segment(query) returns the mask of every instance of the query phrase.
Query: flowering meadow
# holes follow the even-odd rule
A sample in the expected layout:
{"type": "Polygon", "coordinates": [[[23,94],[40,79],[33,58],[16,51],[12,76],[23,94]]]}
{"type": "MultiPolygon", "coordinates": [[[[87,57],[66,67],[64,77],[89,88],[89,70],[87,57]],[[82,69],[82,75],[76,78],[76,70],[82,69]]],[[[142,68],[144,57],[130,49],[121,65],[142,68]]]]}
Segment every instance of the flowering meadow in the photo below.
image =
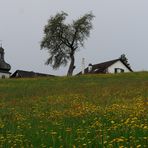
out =
{"type": "Polygon", "coordinates": [[[10,79],[0,80],[0,148],[78,148],[148,148],[148,72],[140,72],[138,73],[121,74],[93,75],[66,77],[61,77],[14,79],[10,79]]]}

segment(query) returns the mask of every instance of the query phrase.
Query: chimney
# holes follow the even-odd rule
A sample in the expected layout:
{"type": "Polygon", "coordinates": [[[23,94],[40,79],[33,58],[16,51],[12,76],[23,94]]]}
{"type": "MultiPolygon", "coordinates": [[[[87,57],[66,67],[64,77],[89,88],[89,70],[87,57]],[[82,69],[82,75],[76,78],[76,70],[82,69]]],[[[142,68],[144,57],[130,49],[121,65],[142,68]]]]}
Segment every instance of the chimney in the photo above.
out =
{"type": "Polygon", "coordinates": [[[82,58],[82,74],[86,73],[85,72],[85,58],[82,58]]]}
{"type": "Polygon", "coordinates": [[[92,70],[92,66],[91,62],[88,66],[88,72],[91,72],[92,70]]]}

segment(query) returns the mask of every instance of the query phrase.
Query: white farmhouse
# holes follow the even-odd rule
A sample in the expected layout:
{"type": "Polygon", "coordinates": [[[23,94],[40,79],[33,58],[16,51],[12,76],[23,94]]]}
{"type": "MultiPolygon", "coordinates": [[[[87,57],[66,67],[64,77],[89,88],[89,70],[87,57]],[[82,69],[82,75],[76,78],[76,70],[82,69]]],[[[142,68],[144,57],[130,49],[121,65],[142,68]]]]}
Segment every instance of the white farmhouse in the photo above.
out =
{"type": "MultiPolygon", "coordinates": [[[[130,66],[127,59],[123,53],[120,58],[113,60],[101,63],[92,65],[93,64],[89,64],[87,68],[85,68],[83,73],[84,73],[85,74],[98,74],[96,73],[100,74],[103,73],[101,74],[114,73],[118,73],[129,72],[133,72],[133,71],[130,66]]],[[[82,74],[82,72],[78,73],[79,74],[77,75],[82,74]]]]}
{"type": "Polygon", "coordinates": [[[5,62],[4,57],[4,50],[1,46],[0,48],[0,78],[9,78],[11,73],[8,71],[12,68],[11,67],[8,63],[5,62]]]}

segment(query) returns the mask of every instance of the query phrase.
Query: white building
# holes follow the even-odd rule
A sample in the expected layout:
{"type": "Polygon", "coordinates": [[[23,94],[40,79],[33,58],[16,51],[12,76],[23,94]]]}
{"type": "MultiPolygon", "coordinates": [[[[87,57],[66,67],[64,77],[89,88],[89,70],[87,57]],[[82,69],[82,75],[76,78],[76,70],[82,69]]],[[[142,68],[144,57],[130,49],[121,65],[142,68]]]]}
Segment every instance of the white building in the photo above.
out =
{"type": "MultiPolygon", "coordinates": [[[[84,74],[92,74],[103,73],[101,74],[105,73],[103,74],[110,73],[118,73],[129,72],[133,72],[133,71],[128,63],[127,58],[126,59],[125,55],[121,55],[121,57],[117,59],[101,63],[92,65],[93,64],[89,64],[87,68],[84,69],[84,74]]],[[[77,74],[82,74],[82,72],[81,72],[77,74]]]]}
{"type": "Polygon", "coordinates": [[[4,57],[4,50],[1,46],[0,48],[0,78],[9,78],[11,73],[8,71],[12,68],[11,67],[8,63],[5,62],[4,57]]]}

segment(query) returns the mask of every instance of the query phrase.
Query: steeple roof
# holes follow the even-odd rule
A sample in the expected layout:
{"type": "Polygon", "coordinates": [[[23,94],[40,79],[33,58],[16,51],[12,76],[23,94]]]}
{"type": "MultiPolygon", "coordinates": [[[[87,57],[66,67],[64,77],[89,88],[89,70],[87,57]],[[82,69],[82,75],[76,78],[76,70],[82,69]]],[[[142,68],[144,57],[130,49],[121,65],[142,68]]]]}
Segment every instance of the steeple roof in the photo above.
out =
{"type": "Polygon", "coordinates": [[[7,63],[4,61],[0,60],[0,70],[4,70],[9,71],[11,68],[11,66],[7,63]]]}
{"type": "Polygon", "coordinates": [[[0,52],[4,52],[4,50],[1,46],[0,48],[0,52]]]}

